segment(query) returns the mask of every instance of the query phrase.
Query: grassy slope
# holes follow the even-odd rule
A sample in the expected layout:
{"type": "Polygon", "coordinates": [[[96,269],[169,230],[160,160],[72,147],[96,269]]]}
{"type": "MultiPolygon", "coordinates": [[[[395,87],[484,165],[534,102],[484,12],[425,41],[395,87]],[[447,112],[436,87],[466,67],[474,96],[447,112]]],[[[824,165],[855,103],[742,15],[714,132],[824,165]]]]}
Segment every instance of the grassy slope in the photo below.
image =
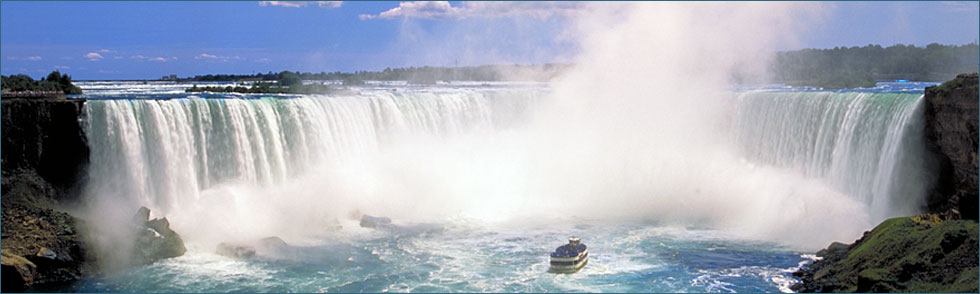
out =
{"type": "Polygon", "coordinates": [[[913,217],[903,217],[886,220],[846,249],[842,254],[827,254],[822,261],[815,262],[816,276],[803,291],[836,292],[978,292],[978,223],[967,220],[940,220],[937,216],[927,214],[913,217]]]}

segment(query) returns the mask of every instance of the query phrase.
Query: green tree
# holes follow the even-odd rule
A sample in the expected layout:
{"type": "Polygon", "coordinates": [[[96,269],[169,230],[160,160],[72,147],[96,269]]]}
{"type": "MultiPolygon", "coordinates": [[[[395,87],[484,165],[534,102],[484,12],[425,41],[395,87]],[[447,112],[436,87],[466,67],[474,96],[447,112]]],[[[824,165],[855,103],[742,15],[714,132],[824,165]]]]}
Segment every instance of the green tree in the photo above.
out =
{"type": "Polygon", "coordinates": [[[302,80],[300,75],[296,73],[288,71],[284,71],[279,74],[279,82],[281,86],[291,86],[301,84],[302,80]]]}

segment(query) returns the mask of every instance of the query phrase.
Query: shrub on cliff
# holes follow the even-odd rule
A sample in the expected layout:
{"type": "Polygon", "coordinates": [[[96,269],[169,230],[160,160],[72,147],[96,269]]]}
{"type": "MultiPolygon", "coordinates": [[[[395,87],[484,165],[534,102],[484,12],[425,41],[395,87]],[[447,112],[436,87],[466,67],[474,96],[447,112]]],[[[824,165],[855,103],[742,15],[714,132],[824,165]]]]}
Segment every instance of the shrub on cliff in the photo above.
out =
{"type": "Polygon", "coordinates": [[[19,74],[8,76],[0,76],[0,88],[5,90],[17,92],[20,91],[59,91],[68,94],[82,94],[82,89],[74,85],[70,76],[66,74],[62,74],[58,71],[53,71],[48,76],[44,77],[39,81],[35,81],[29,76],[23,74],[19,74]]]}

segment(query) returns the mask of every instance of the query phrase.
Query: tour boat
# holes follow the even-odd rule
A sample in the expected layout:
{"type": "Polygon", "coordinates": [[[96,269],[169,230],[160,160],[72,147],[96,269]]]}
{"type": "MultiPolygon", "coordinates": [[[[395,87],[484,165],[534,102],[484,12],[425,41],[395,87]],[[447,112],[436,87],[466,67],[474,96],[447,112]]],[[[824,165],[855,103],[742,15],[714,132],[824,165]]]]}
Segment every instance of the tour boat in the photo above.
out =
{"type": "Polygon", "coordinates": [[[550,272],[559,273],[573,273],[578,271],[588,263],[588,253],[587,246],[581,243],[580,239],[576,237],[571,237],[568,244],[563,245],[557,248],[551,255],[551,263],[550,272]]]}

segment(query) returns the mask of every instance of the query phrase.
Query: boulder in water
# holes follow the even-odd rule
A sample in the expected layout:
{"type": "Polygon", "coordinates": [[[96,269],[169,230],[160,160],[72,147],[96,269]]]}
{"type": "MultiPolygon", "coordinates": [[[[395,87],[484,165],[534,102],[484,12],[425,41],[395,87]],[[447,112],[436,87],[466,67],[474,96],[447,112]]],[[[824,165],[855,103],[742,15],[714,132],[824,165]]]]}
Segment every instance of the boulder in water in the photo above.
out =
{"type": "Polygon", "coordinates": [[[387,217],[376,217],[364,214],[366,215],[361,215],[360,224],[361,227],[374,228],[389,226],[391,225],[391,219],[387,217]]]}
{"type": "Polygon", "coordinates": [[[249,242],[241,243],[221,242],[216,249],[217,254],[229,257],[238,258],[252,258],[258,255],[269,256],[273,256],[289,252],[290,246],[285,241],[276,236],[272,236],[249,242]]]}
{"type": "Polygon", "coordinates": [[[254,257],[256,252],[254,248],[250,246],[238,245],[226,243],[219,243],[216,249],[216,253],[220,255],[229,257],[238,258],[250,258],[254,257]]]}
{"type": "Polygon", "coordinates": [[[149,221],[150,214],[150,210],[148,208],[144,207],[141,206],[138,210],[134,215],[132,219],[133,219],[133,223],[138,226],[144,225],[145,223],[149,221]]]}
{"type": "MultiPolygon", "coordinates": [[[[136,227],[136,238],[134,246],[134,254],[137,262],[144,263],[152,263],[161,259],[181,256],[187,251],[180,236],[175,232],[169,228],[169,222],[165,217],[145,221],[136,227]]],[[[145,207],[141,207],[134,217],[134,221],[139,221],[149,218],[149,209],[145,207]]]]}
{"type": "Polygon", "coordinates": [[[276,250],[283,249],[289,246],[285,241],[280,238],[276,236],[270,236],[272,237],[267,237],[259,240],[259,246],[266,250],[276,250]]]}

